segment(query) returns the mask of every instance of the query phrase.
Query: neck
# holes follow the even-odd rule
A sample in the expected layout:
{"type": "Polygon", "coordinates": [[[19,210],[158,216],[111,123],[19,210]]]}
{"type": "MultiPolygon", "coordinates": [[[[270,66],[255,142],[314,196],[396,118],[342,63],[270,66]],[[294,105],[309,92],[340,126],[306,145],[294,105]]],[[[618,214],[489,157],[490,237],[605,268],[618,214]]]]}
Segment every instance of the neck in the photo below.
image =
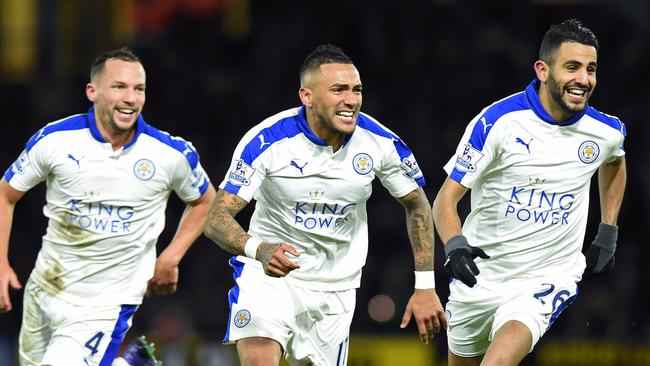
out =
{"type": "Polygon", "coordinates": [[[322,123],[308,110],[306,116],[307,122],[310,128],[314,134],[331,146],[334,152],[338,151],[342,146],[347,136],[347,134],[337,131],[322,123]]]}
{"type": "Polygon", "coordinates": [[[112,147],[113,151],[115,151],[121,148],[132,140],[135,135],[135,128],[132,128],[126,131],[116,130],[108,126],[104,123],[100,122],[96,115],[96,125],[100,133],[106,142],[110,143],[112,147]]]}

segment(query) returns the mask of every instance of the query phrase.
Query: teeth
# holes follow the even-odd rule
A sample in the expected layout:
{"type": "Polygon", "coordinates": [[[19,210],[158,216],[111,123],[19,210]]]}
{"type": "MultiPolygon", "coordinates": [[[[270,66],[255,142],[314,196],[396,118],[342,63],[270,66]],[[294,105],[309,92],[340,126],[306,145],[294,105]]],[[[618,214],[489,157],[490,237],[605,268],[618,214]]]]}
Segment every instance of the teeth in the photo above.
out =
{"type": "Polygon", "coordinates": [[[131,114],[135,113],[135,111],[131,109],[118,109],[118,112],[125,114],[131,114]]]}
{"type": "Polygon", "coordinates": [[[336,115],[339,115],[343,117],[347,117],[349,118],[353,116],[353,112],[347,111],[341,111],[336,113],[338,114],[336,115]]]}
{"type": "Polygon", "coordinates": [[[585,94],[585,91],[581,89],[567,89],[567,92],[574,95],[581,96],[585,94]]]}

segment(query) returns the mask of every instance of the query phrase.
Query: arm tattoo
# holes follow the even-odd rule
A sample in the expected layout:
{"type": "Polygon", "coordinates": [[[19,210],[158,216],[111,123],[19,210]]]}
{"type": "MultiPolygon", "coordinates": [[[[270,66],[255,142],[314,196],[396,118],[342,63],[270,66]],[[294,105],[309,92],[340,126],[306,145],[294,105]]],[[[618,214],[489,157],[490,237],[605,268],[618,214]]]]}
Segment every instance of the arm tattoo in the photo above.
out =
{"type": "Polygon", "coordinates": [[[429,271],[433,270],[434,258],[434,228],[431,210],[429,203],[423,190],[420,188],[397,200],[405,207],[406,215],[406,220],[408,236],[412,247],[415,263],[415,271],[429,271]]]}
{"type": "Polygon", "coordinates": [[[233,217],[246,206],[247,202],[231,193],[219,190],[209,211],[204,232],[206,236],[212,240],[229,253],[240,255],[244,255],[244,247],[248,236],[244,230],[233,217]]]}

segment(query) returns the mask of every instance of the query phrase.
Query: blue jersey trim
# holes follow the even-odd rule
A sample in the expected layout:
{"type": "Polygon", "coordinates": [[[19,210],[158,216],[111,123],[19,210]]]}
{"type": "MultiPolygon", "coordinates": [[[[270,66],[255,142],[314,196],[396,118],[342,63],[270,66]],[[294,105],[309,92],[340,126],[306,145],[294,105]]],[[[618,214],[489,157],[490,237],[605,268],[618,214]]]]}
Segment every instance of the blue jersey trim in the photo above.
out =
{"type": "MultiPolygon", "coordinates": [[[[357,122],[357,126],[374,134],[392,140],[394,146],[399,156],[402,161],[409,156],[413,154],[411,150],[408,147],[399,137],[387,130],[367,115],[360,113],[357,122]]],[[[423,176],[416,179],[415,180],[418,185],[422,187],[426,184],[424,177],[423,176]]]]}
{"type": "Polygon", "coordinates": [[[599,111],[592,107],[589,107],[587,111],[587,115],[600,122],[605,124],[618,131],[624,136],[626,136],[627,132],[626,126],[621,120],[616,117],[607,115],[599,111]]]}
{"type": "MultiPolygon", "coordinates": [[[[243,161],[250,165],[267,149],[275,143],[284,139],[293,137],[302,132],[311,140],[317,137],[309,130],[307,126],[301,126],[301,118],[299,113],[298,115],[282,118],[270,126],[262,129],[245,146],[240,156],[243,161]],[[304,131],[305,127],[310,134],[311,132],[311,137],[304,131]]],[[[303,123],[306,125],[306,119],[303,123]]]]}
{"type": "Polygon", "coordinates": [[[238,303],[239,294],[240,292],[239,285],[237,284],[237,280],[242,274],[244,267],[244,263],[237,260],[237,256],[232,256],[229,261],[229,265],[233,268],[233,278],[235,281],[235,285],[228,293],[228,297],[229,307],[230,311],[228,317],[228,323],[226,333],[224,337],[223,342],[229,342],[230,335],[230,331],[232,311],[232,305],[238,303]]]}
{"type": "Polygon", "coordinates": [[[52,133],[63,131],[67,131],[83,129],[88,128],[87,120],[84,114],[77,115],[71,116],[56,123],[46,125],[42,128],[29,139],[26,144],[26,151],[30,151],[42,138],[52,133]]]}
{"type": "Polygon", "coordinates": [[[130,326],[129,322],[138,307],[137,305],[123,305],[120,312],[114,329],[111,335],[111,340],[98,366],[111,366],[113,361],[117,355],[124,337],[130,326]]]}
{"type": "Polygon", "coordinates": [[[541,83],[539,79],[535,79],[527,86],[525,92],[528,98],[531,108],[536,115],[545,122],[554,125],[558,125],[562,127],[571,125],[575,123],[583,117],[586,112],[589,108],[588,102],[582,111],[578,112],[571,117],[567,120],[561,123],[561,125],[550,116],[543,106],[539,98],[538,91],[541,83]]]}
{"type": "MultiPolygon", "coordinates": [[[[469,142],[473,148],[482,152],[486,139],[496,123],[505,115],[512,112],[531,109],[526,93],[517,93],[488,107],[476,122],[470,135],[469,142]]],[[[467,172],[462,172],[454,167],[449,177],[454,180],[460,183],[467,172]]]]}
{"type": "MultiPolygon", "coordinates": [[[[142,133],[153,138],[183,154],[193,170],[197,167],[199,159],[199,155],[192,145],[182,138],[172,136],[166,132],[161,131],[154,127],[148,124],[140,117],[138,121],[138,130],[142,129],[142,133]]],[[[128,146],[132,145],[136,138],[134,138],[128,146]]],[[[124,148],[128,148],[126,144],[124,148]]]]}

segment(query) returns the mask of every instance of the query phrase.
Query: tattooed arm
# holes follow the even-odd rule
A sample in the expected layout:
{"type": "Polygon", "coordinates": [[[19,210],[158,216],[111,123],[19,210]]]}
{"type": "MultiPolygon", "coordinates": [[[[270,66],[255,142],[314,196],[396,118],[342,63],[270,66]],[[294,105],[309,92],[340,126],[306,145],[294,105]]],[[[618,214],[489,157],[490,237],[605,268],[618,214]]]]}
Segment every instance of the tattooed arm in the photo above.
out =
{"type": "MultiPolygon", "coordinates": [[[[405,209],[407,229],[415,261],[415,271],[422,272],[433,271],[434,257],[434,228],[430,205],[423,190],[419,188],[398,199],[398,200],[405,209]]],[[[427,344],[434,334],[439,332],[442,327],[446,328],[447,323],[441,303],[433,287],[425,289],[415,289],[407,305],[400,327],[405,328],[412,316],[414,316],[422,342],[427,344]]]]}
{"type": "MultiPolygon", "coordinates": [[[[204,230],[204,234],[229,253],[236,255],[245,255],[244,248],[247,241],[251,236],[247,234],[234,217],[249,203],[237,196],[229,192],[220,189],[217,193],[216,197],[209,211],[204,230]]],[[[292,270],[300,267],[286,257],[285,253],[289,253],[295,256],[300,255],[295,248],[285,243],[270,244],[264,242],[258,247],[255,258],[261,262],[267,275],[275,277],[283,277],[292,270]]]]}

